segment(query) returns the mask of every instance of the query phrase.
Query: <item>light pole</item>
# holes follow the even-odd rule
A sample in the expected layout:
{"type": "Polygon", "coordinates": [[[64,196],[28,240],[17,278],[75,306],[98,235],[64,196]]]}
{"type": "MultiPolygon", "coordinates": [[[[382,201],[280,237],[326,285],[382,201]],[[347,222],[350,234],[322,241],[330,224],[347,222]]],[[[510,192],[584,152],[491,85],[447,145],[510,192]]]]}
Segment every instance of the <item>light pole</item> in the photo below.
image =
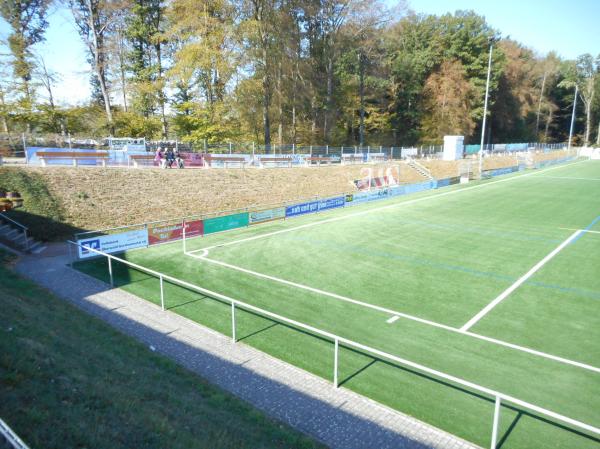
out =
{"type": "Polygon", "coordinates": [[[576,83],[575,88],[575,94],[572,113],[570,128],[568,144],[568,148],[570,151],[571,147],[572,137],[574,129],[575,118],[576,112],[577,99],[578,91],[578,86],[576,83]]]}
{"type": "Polygon", "coordinates": [[[484,103],[484,111],[482,127],[481,138],[481,142],[479,154],[479,169],[480,179],[482,179],[483,158],[483,154],[485,133],[487,113],[488,100],[490,79],[491,75],[491,71],[492,55],[494,39],[489,37],[489,45],[490,43],[489,53],[488,70],[487,74],[486,89],[484,103]]]}

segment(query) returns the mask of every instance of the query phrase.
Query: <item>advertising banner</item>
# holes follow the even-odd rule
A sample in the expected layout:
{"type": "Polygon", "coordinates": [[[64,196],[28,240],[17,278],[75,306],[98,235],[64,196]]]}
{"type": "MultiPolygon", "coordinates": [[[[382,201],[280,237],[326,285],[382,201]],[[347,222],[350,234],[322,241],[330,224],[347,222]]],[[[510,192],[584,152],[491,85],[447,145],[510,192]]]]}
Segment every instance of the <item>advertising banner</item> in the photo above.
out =
{"type": "Polygon", "coordinates": [[[406,194],[404,186],[399,186],[401,185],[397,186],[394,186],[389,188],[388,192],[389,196],[397,196],[406,194]]]}
{"type": "Polygon", "coordinates": [[[113,253],[120,252],[139,247],[144,247],[148,245],[148,234],[146,229],[142,229],[115,234],[99,236],[91,238],[83,239],[77,241],[78,245],[79,258],[87,258],[97,256],[97,254],[82,247],[89,247],[107,253],[113,253]]]}
{"type": "Polygon", "coordinates": [[[231,215],[213,218],[204,220],[203,229],[205,235],[208,234],[247,226],[249,223],[249,214],[246,212],[231,215]]]}
{"type": "Polygon", "coordinates": [[[427,181],[429,182],[425,182],[416,184],[410,184],[405,186],[405,190],[406,194],[414,193],[422,191],[429,190],[433,188],[435,188],[436,185],[435,181],[427,181]]]}
{"type": "Polygon", "coordinates": [[[378,190],[373,190],[369,192],[368,202],[369,201],[371,201],[383,199],[387,197],[388,195],[388,189],[376,189],[378,190]]]}
{"type": "Polygon", "coordinates": [[[254,211],[249,213],[249,223],[252,224],[270,221],[272,220],[285,218],[286,214],[286,208],[282,207],[277,208],[259,211],[254,211]]]}
{"type": "MultiPolygon", "coordinates": [[[[150,225],[148,229],[148,241],[150,245],[182,239],[183,236],[182,223],[160,224],[150,225]]],[[[203,220],[186,221],[186,237],[192,237],[201,236],[203,232],[203,220]]]]}
{"type": "Polygon", "coordinates": [[[286,217],[289,217],[301,215],[309,213],[313,213],[318,211],[319,202],[316,201],[312,202],[308,202],[286,207],[286,217]]]}
{"type": "Polygon", "coordinates": [[[329,199],[320,200],[319,202],[318,209],[319,211],[324,210],[342,207],[344,207],[345,201],[345,197],[341,196],[340,197],[328,198],[329,199]]]}
{"type": "Polygon", "coordinates": [[[346,206],[351,206],[362,203],[368,201],[369,197],[369,192],[357,192],[359,193],[355,193],[346,195],[346,206]]]}

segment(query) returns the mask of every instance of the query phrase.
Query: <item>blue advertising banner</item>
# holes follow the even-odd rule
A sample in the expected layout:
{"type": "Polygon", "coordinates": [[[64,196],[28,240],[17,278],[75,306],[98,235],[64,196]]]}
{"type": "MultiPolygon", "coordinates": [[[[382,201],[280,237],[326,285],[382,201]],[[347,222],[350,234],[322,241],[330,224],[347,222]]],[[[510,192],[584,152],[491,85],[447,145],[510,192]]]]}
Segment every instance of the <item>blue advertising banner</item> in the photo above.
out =
{"type": "Polygon", "coordinates": [[[429,182],[425,182],[416,184],[405,185],[405,190],[406,194],[416,193],[417,192],[429,190],[436,187],[436,182],[434,181],[427,181],[429,182]]]}
{"type": "Polygon", "coordinates": [[[389,196],[397,196],[406,194],[404,186],[393,186],[388,189],[389,190],[388,192],[389,196]]]}
{"type": "Polygon", "coordinates": [[[87,247],[107,253],[111,253],[120,252],[135,248],[148,246],[148,233],[147,229],[142,229],[115,234],[98,236],[96,237],[78,240],[79,258],[87,258],[99,255],[86,249],[87,247]]]}
{"type": "Polygon", "coordinates": [[[324,210],[342,207],[344,207],[345,203],[345,197],[341,196],[339,197],[330,198],[323,200],[319,201],[318,209],[319,211],[324,210]]]}
{"type": "Polygon", "coordinates": [[[384,199],[388,197],[388,189],[386,188],[387,189],[382,189],[374,190],[370,191],[369,194],[368,201],[372,201],[377,200],[384,199]]]}
{"type": "Polygon", "coordinates": [[[298,204],[291,206],[286,207],[286,211],[285,213],[286,217],[291,217],[305,214],[309,213],[313,213],[318,211],[319,204],[318,200],[313,202],[310,202],[298,204]]]}
{"type": "Polygon", "coordinates": [[[369,197],[369,192],[364,191],[366,192],[359,192],[351,194],[346,195],[346,206],[350,206],[362,203],[368,201],[369,197]]]}

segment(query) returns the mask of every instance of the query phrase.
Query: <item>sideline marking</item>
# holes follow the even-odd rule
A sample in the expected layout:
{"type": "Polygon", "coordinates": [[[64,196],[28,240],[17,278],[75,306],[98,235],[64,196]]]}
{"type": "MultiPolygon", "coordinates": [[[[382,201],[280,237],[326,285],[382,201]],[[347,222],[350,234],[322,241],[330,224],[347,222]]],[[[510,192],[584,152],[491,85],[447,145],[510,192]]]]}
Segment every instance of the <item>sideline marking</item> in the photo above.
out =
{"type": "Polygon", "coordinates": [[[575,240],[582,234],[582,230],[577,230],[556,248],[533,267],[529,271],[516,281],[507,289],[491,302],[463,326],[461,328],[462,331],[467,331],[482,318],[532,276],[550,260],[559,253],[562,249],[575,240]]]}
{"type": "MultiPolygon", "coordinates": [[[[258,277],[267,279],[316,293],[336,299],[382,312],[400,318],[406,319],[455,333],[464,335],[490,343],[495,344],[565,364],[570,365],[597,373],[600,373],[600,368],[580,362],[575,361],[526,347],[472,332],[466,331],[429,320],[354,299],[293,282],[283,279],[257,272],[216,260],[194,254],[187,252],[186,255],[211,263],[249,274],[258,277]]],[[[203,253],[208,255],[208,250],[203,253]]]]}
{"type": "Polygon", "coordinates": [[[386,322],[390,324],[393,323],[399,319],[400,317],[396,315],[397,316],[394,316],[388,319],[386,322]]]}
{"type": "Polygon", "coordinates": [[[600,231],[595,231],[583,229],[569,228],[562,228],[562,227],[558,229],[567,230],[576,231],[580,231],[583,233],[587,233],[600,234],[600,231]]]}
{"type": "Polygon", "coordinates": [[[568,177],[550,176],[543,176],[543,178],[558,179],[578,180],[595,181],[600,181],[600,178],[595,178],[575,177],[568,177]]]}
{"type": "MultiPolygon", "coordinates": [[[[542,174],[552,170],[559,169],[585,162],[589,162],[589,160],[582,160],[562,165],[558,165],[543,169],[543,171],[536,171],[518,176],[514,176],[473,186],[435,194],[424,197],[392,204],[385,206],[361,211],[327,219],[308,223],[294,227],[282,229],[280,230],[222,243],[198,249],[199,250],[188,251],[189,254],[206,250],[208,251],[215,248],[223,247],[255,240],[297,230],[337,221],[358,216],[369,214],[374,212],[416,203],[428,200],[484,187],[518,179],[522,179],[530,176],[542,174]]],[[[197,236],[192,239],[201,238],[203,236],[197,236]]],[[[191,237],[186,240],[191,240],[191,237]]]]}

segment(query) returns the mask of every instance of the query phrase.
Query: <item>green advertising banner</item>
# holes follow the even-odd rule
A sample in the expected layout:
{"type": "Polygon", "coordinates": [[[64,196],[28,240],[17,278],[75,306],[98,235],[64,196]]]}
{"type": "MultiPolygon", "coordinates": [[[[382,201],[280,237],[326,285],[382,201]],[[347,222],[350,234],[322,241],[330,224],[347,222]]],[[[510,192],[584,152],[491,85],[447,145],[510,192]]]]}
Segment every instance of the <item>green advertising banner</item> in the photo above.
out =
{"type": "Polygon", "coordinates": [[[242,213],[219,217],[204,220],[204,235],[208,234],[237,228],[242,227],[248,226],[249,222],[249,214],[246,212],[242,213]]]}

